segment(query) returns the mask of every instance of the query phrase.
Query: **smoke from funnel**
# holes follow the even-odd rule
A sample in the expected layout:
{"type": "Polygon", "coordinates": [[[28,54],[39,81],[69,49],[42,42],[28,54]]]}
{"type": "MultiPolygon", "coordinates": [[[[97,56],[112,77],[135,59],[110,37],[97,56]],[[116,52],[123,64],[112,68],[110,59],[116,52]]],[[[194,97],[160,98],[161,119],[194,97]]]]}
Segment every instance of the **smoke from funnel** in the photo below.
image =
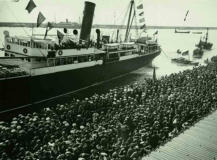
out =
{"type": "Polygon", "coordinates": [[[95,3],[90,2],[86,1],[85,4],[84,10],[83,12],[83,16],[82,23],[81,27],[80,40],[89,41],[90,39],[91,30],[92,26],[93,19],[95,7],[95,3]]]}

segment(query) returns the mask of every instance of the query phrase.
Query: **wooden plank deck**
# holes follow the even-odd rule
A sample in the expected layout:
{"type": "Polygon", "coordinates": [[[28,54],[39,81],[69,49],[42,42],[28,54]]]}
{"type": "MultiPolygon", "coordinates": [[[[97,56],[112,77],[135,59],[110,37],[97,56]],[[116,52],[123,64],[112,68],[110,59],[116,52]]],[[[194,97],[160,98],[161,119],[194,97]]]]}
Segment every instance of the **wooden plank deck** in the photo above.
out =
{"type": "Polygon", "coordinates": [[[176,137],[171,141],[162,146],[158,149],[157,150],[152,152],[147,156],[142,159],[143,160],[217,160],[217,111],[216,111],[210,115],[197,123],[192,127],[187,130],[183,133],[176,137]]]}

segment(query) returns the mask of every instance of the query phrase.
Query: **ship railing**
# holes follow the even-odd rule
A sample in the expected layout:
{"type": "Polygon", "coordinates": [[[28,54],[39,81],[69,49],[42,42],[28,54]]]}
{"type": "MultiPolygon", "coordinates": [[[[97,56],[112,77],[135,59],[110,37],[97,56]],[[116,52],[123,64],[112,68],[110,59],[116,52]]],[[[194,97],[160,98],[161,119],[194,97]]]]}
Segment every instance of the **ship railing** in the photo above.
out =
{"type": "Polygon", "coordinates": [[[128,52],[132,52],[136,50],[135,48],[133,49],[124,50],[120,50],[109,52],[108,51],[109,54],[116,53],[128,52]]]}
{"type": "MultiPolygon", "coordinates": [[[[30,77],[32,75],[28,74],[26,75],[20,75],[10,76],[4,77],[0,77],[0,81],[3,80],[8,80],[18,78],[30,77]]],[[[0,72],[0,74],[1,74],[1,73],[0,72]]]]}
{"type": "Polygon", "coordinates": [[[46,65],[44,66],[39,67],[35,66],[37,67],[32,67],[32,69],[42,68],[51,67],[61,66],[65,65],[76,64],[88,62],[94,62],[92,61],[98,62],[99,60],[103,60],[104,53],[102,54],[92,54],[78,55],[68,56],[64,56],[52,58],[47,58],[46,61],[46,65]]]}

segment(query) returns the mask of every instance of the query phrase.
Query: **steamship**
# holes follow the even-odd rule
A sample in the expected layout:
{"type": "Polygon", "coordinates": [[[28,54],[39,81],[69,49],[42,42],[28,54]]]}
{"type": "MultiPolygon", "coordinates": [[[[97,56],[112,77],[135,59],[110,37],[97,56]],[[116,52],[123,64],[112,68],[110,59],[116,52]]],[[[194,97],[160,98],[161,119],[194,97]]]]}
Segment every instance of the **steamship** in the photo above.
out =
{"type": "Polygon", "coordinates": [[[93,45],[90,41],[90,37],[95,7],[95,3],[85,1],[85,4],[79,40],[73,42],[70,38],[65,41],[57,44],[53,41],[45,38],[25,37],[11,36],[8,31],[4,31],[5,41],[5,56],[0,58],[0,71],[6,67],[17,67],[27,74],[6,77],[0,77],[0,111],[11,109],[28,104],[33,104],[48,99],[71,93],[99,82],[111,79],[130,72],[139,68],[151,62],[154,58],[160,54],[161,49],[157,42],[149,37],[142,37],[133,42],[130,42],[128,37],[131,26],[129,26],[133,10],[134,1],[131,0],[130,4],[131,4],[128,23],[126,31],[125,42],[119,43],[102,43],[100,40],[100,30],[96,29],[97,35],[97,42],[93,45]]]}

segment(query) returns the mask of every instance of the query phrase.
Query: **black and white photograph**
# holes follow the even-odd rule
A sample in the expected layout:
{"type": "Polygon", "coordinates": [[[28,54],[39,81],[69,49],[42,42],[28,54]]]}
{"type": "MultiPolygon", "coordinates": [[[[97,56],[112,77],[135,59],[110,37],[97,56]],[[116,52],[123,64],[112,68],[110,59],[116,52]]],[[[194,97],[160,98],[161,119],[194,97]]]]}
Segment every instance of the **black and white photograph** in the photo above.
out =
{"type": "Polygon", "coordinates": [[[217,160],[217,32],[217,0],[212,0],[0,0],[0,160],[217,160]]]}

